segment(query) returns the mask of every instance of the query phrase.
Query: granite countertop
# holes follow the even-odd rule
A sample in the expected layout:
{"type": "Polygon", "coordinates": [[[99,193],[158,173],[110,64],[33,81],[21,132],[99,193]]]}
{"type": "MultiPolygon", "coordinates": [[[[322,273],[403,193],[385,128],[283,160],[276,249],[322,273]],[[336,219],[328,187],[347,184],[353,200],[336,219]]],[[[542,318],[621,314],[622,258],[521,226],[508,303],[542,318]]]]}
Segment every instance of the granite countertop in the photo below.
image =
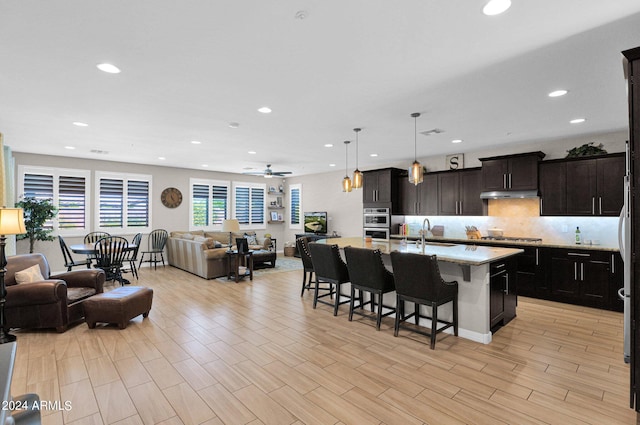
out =
{"type": "Polygon", "coordinates": [[[424,252],[414,244],[403,244],[399,241],[389,240],[374,240],[370,242],[366,242],[362,237],[350,237],[348,238],[331,238],[318,241],[315,243],[336,244],[341,248],[348,246],[375,249],[380,249],[383,254],[388,254],[392,251],[396,251],[429,255],[437,255],[438,260],[442,261],[471,266],[477,266],[490,263],[523,252],[521,249],[457,244],[452,243],[434,242],[425,244],[424,252]]]}
{"type": "MultiPolygon", "coordinates": [[[[554,248],[573,249],[592,250],[614,252],[619,252],[619,248],[617,247],[602,245],[579,245],[567,243],[555,242],[530,242],[512,241],[490,240],[443,237],[427,237],[425,241],[434,242],[443,242],[480,245],[489,245],[493,246],[506,245],[510,246],[535,247],[554,248]]],[[[419,235],[406,235],[407,240],[413,241],[420,240],[419,235]]],[[[402,240],[405,236],[396,234],[389,237],[393,240],[402,240]]]]}

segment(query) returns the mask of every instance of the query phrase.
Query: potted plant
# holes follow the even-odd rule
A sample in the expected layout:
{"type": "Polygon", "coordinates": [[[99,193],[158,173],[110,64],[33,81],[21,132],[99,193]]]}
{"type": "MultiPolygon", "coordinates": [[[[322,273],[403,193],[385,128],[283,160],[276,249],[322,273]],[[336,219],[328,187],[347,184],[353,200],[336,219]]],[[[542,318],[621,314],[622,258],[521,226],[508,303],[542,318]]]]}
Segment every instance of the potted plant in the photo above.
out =
{"type": "Polygon", "coordinates": [[[51,241],[55,238],[51,235],[53,229],[43,227],[47,221],[53,219],[57,213],[57,209],[53,204],[51,199],[38,199],[26,196],[22,200],[16,203],[16,207],[24,209],[24,221],[26,230],[25,234],[17,236],[17,239],[29,239],[29,253],[34,253],[34,246],[36,241],[51,241]]]}
{"type": "Polygon", "coordinates": [[[594,146],[593,142],[584,144],[579,147],[575,147],[572,149],[567,151],[568,153],[566,158],[571,158],[607,154],[607,150],[603,149],[603,144],[601,143],[598,145],[594,146]]]}

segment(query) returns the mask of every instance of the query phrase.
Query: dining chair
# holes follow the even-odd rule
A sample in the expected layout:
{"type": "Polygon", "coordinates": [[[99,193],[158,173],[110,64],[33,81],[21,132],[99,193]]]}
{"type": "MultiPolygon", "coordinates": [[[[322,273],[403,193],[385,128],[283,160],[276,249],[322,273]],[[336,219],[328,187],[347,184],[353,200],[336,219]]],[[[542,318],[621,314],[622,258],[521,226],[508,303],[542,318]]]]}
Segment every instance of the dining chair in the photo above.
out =
{"type": "Polygon", "coordinates": [[[431,332],[425,332],[413,327],[407,327],[413,331],[430,337],[430,348],[434,350],[437,334],[451,327],[454,327],[454,335],[458,336],[458,281],[447,282],[442,279],[439,269],[436,255],[429,255],[409,253],[403,253],[394,250],[390,255],[395,278],[397,315],[395,319],[394,336],[398,336],[400,324],[413,317],[417,326],[421,318],[431,319],[431,332]],[[452,302],[452,321],[446,321],[438,318],[438,309],[441,305],[452,302]],[[405,301],[414,302],[414,312],[405,316],[403,306],[405,301]],[[420,315],[420,305],[431,306],[431,316],[420,315]],[[438,323],[445,325],[438,329],[438,323]]]}
{"type": "Polygon", "coordinates": [[[355,311],[355,291],[366,292],[370,292],[370,300],[364,303],[361,295],[358,307],[362,310],[364,306],[370,305],[372,313],[377,305],[377,313],[374,317],[376,321],[376,330],[380,330],[381,318],[396,313],[396,307],[389,306],[383,304],[383,300],[384,294],[391,292],[395,290],[394,276],[384,265],[380,249],[373,249],[349,247],[345,247],[344,251],[351,284],[351,296],[349,312],[349,321],[352,321],[353,315],[355,313],[364,317],[371,317],[363,311],[355,311]],[[389,310],[383,314],[383,308],[389,310]]]}
{"type": "Polygon", "coordinates": [[[154,269],[157,269],[157,263],[161,261],[163,266],[165,265],[163,253],[168,237],[168,231],[161,229],[156,229],[149,234],[148,241],[148,249],[141,252],[141,258],[138,267],[139,269],[143,262],[147,262],[154,265],[154,269]],[[148,260],[144,260],[146,254],[148,256],[148,260]]]}
{"type": "MultiPolygon", "coordinates": [[[[84,244],[94,244],[101,239],[110,236],[110,234],[106,232],[93,232],[86,234],[84,237],[84,244]]],[[[95,260],[96,256],[95,254],[90,254],[86,257],[91,260],[95,260]]]]}
{"type": "Polygon", "coordinates": [[[302,261],[303,267],[303,280],[302,284],[301,297],[303,296],[305,290],[315,289],[315,282],[313,279],[314,271],[313,264],[311,256],[308,245],[309,245],[309,239],[306,237],[301,237],[296,240],[296,244],[302,261]]]}
{"type": "Polygon", "coordinates": [[[129,267],[122,270],[124,273],[131,272],[134,277],[135,275],[136,281],[138,278],[138,269],[136,265],[138,258],[138,253],[140,246],[142,237],[142,233],[137,233],[133,238],[130,245],[135,245],[134,249],[129,249],[126,257],[125,262],[129,262],[129,267]]]}
{"type": "Polygon", "coordinates": [[[117,280],[123,285],[128,282],[122,276],[122,271],[123,265],[127,258],[129,242],[124,238],[120,237],[111,236],[103,238],[96,242],[95,246],[97,254],[96,263],[95,267],[103,270],[106,275],[106,280],[111,281],[117,280]]]}
{"type": "Polygon", "coordinates": [[[67,269],[67,271],[71,271],[73,267],[81,266],[85,266],[90,269],[92,264],[91,259],[87,258],[83,260],[74,260],[71,254],[71,252],[62,236],[58,236],[60,246],[63,256],[65,264],[64,265],[67,269]]]}
{"type": "Polygon", "coordinates": [[[338,246],[318,243],[310,243],[309,246],[314,269],[316,276],[316,283],[314,291],[314,297],[313,308],[315,309],[318,302],[334,306],[334,317],[338,312],[339,305],[350,302],[350,298],[345,301],[341,301],[346,295],[341,293],[341,285],[350,281],[347,266],[341,258],[338,246]],[[321,299],[328,296],[332,298],[335,296],[335,300],[332,303],[321,299]],[[325,294],[319,295],[319,291],[326,291],[325,294]],[[325,284],[325,286],[320,285],[325,284]]]}

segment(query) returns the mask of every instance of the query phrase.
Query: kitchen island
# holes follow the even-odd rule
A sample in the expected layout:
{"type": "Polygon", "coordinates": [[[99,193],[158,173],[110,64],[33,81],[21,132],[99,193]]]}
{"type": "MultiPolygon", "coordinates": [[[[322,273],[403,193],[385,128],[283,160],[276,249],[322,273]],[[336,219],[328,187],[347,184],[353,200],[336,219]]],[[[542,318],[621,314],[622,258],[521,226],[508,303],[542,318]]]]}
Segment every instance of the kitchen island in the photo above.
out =
{"type": "MultiPolygon", "coordinates": [[[[400,241],[386,241],[374,240],[368,243],[362,238],[355,237],[351,238],[331,238],[315,242],[326,244],[335,244],[342,248],[349,246],[374,249],[381,249],[386,266],[390,267],[389,252],[396,251],[437,256],[441,275],[445,281],[458,281],[459,288],[458,297],[458,308],[459,336],[468,339],[486,344],[491,343],[492,302],[495,306],[495,296],[506,295],[501,291],[492,291],[491,265],[503,261],[508,261],[510,257],[522,253],[522,249],[496,247],[474,246],[432,242],[425,244],[424,249],[413,244],[404,244],[400,241]]],[[[450,305],[445,305],[438,309],[438,316],[450,321],[452,313],[450,305]]],[[[429,315],[429,308],[423,307],[425,314],[429,315]]],[[[384,301],[392,305],[390,297],[384,301]]],[[[514,298],[515,293],[511,287],[514,298]]]]}

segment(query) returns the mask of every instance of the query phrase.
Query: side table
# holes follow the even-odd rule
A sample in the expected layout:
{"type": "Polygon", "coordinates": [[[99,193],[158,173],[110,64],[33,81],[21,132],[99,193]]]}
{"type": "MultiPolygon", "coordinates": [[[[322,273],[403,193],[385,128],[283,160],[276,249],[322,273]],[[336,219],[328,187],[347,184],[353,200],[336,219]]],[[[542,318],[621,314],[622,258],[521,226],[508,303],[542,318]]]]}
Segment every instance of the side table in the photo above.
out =
{"type": "Polygon", "coordinates": [[[227,262],[227,276],[229,280],[234,279],[237,283],[242,277],[249,276],[250,280],[253,280],[253,250],[245,253],[238,253],[238,251],[227,251],[226,253],[228,261],[227,262]],[[245,272],[240,274],[240,267],[245,266],[245,272]]]}

